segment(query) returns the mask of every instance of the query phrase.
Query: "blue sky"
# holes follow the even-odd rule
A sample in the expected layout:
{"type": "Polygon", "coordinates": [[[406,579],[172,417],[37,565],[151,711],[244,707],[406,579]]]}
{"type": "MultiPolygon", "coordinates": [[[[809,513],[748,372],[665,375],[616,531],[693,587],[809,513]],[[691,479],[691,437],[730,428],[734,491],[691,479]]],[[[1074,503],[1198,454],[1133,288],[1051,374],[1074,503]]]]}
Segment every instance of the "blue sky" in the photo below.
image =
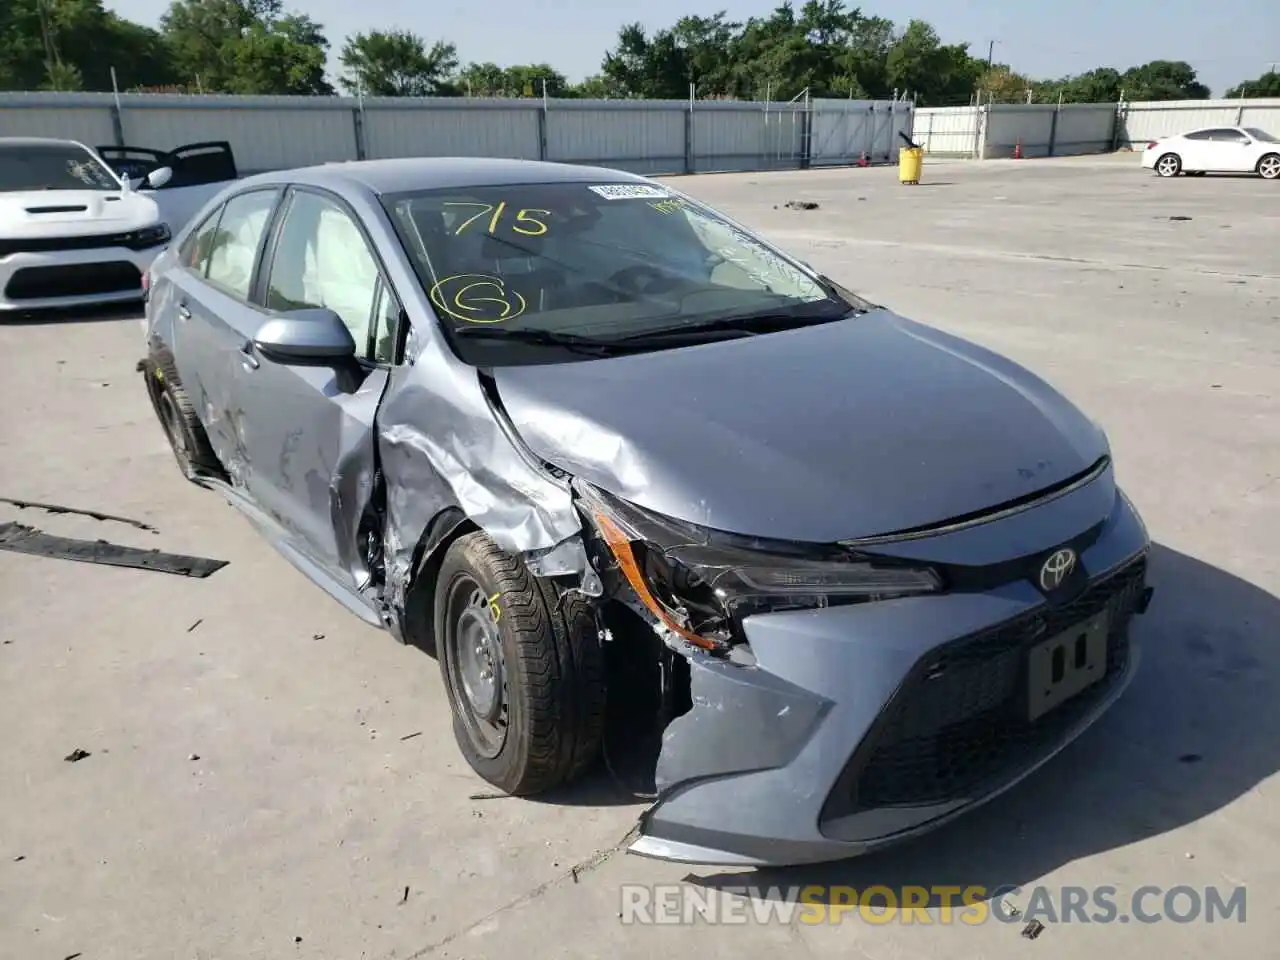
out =
{"type": "MultiPolygon", "coordinates": [[[[1263,74],[1271,61],[1280,62],[1280,0],[1218,0],[1210,3],[1185,0],[946,0],[919,0],[903,5],[878,0],[860,5],[864,14],[885,16],[900,23],[915,17],[932,23],[946,42],[968,41],[976,54],[984,54],[994,38],[996,59],[1034,77],[1052,77],[1107,65],[1120,69],[1157,58],[1189,61],[1217,96],[1236,83],[1263,74]]],[[[639,20],[648,28],[666,27],[685,14],[709,15],[726,8],[733,20],[766,14],[775,4],[766,0],[744,0],[735,4],[687,0],[650,0],[637,6],[576,0],[377,0],[362,4],[346,0],[285,0],[285,6],[309,14],[324,26],[336,52],[347,33],[393,27],[413,30],[431,40],[446,39],[456,42],[462,62],[490,60],[501,64],[547,62],[575,81],[597,71],[605,51],[613,46],[619,27],[627,20],[639,20]]],[[[168,0],[106,0],[106,6],[131,19],[154,25],[168,5],[168,0]]]]}

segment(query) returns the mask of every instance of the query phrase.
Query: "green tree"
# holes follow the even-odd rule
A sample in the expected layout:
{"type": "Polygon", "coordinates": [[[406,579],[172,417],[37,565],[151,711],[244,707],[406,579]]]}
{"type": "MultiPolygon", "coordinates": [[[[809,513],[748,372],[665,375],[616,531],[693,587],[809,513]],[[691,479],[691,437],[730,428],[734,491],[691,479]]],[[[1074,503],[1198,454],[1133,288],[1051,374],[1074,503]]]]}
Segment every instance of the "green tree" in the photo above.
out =
{"type": "Polygon", "coordinates": [[[169,48],[176,72],[185,83],[205,92],[252,94],[332,94],[323,72],[328,46],[321,27],[305,15],[284,15],[281,0],[174,0],[161,20],[161,34],[169,48]]]}
{"type": "Polygon", "coordinates": [[[0,89],[82,89],[103,91],[111,89],[111,67],[115,67],[120,88],[172,82],[173,74],[168,52],[157,32],[119,17],[103,8],[102,0],[3,0],[0,4],[0,89]]]}
{"type": "Polygon", "coordinates": [[[985,69],[985,62],[972,57],[968,51],[968,44],[943,45],[933,27],[922,21],[912,21],[896,39],[886,58],[886,80],[900,93],[914,93],[921,105],[962,103],[975,89],[978,81],[985,69]]]}
{"type": "Polygon", "coordinates": [[[1265,98],[1280,97],[1280,73],[1273,69],[1254,80],[1246,81],[1226,91],[1226,98],[1265,98]]]}
{"type": "Polygon", "coordinates": [[[518,97],[542,97],[544,84],[547,97],[564,97],[569,93],[570,87],[566,77],[547,64],[533,64],[508,67],[504,72],[505,85],[509,96],[518,97]]]}
{"type": "Polygon", "coordinates": [[[454,82],[464,95],[478,97],[503,97],[508,95],[507,86],[507,77],[504,68],[493,62],[469,63],[459,73],[454,82]]]}
{"type": "Polygon", "coordinates": [[[619,99],[621,95],[612,82],[602,75],[594,75],[586,78],[580,83],[573,86],[569,92],[574,97],[585,99],[619,99]]]}
{"type": "Polygon", "coordinates": [[[1112,68],[1103,67],[1067,78],[1060,83],[1063,101],[1074,103],[1106,103],[1119,101],[1123,84],[1120,72],[1112,68]]]}
{"type": "Polygon", "coordinates": [[[321,27],[306,16],[294,14],[282,17],[270,25],[258,23],[250,27],[237,42],[230,45],[232,77],[226,92],[244,94],[315,94],[332,95],[334,90],[325,77],[328,44],[321,27]]]}
{"type": "Polygon", "coordinates": [[[984,71],[977,81],[977,89],[981,91],[983,103],[1026,103],[1028,90],[1034,92],[1035,84],[1028,78],[1014,71],[1007,65],[998,64],[984,71]]]}
{"type": "Polygon", "coordinates": [[[1207,99],[1210,93],[1209,88],[1198,82],[1196,72],[1187,62],[1156,60],[1140,66],[1132,67],[1122,75],[1120,85],[1127,101],[1162,101],[1188,99],[1207,99]]]}
{"type": "Polygon", "coordinates": [[[625,98],[683,99],[689,96],[689,72],[686,58],[671,30],[659,30],[651,38],[638,22],[621,27],[617,47],[605,56],[601,71],[603,77],[625,98]]]}
{"type": "Polygon", "coordinates": [[[454,93],[456,84],[450,84],[450,79],[458,67],[457,49],[453,43],[438,41],[428,47],[425,38],[406,30],[379,31],[373,30],[366,33],[356,33],[346,40],[340,55],[344,72],[339,81],[346,90],[352,93],[359,91],[368,96],[428,96],[454,93]]]}

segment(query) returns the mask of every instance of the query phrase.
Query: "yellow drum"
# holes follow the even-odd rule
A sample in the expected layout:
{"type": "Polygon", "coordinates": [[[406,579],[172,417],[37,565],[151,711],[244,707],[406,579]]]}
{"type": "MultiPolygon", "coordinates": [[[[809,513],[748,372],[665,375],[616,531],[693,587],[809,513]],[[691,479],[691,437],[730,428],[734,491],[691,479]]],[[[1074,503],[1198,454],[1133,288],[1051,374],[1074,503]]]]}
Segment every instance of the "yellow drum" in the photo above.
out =
{"type": "Polygon", "coordinates": [[[902,184],[916,184],[920,183],[924,153],[924,149],[920,147],[901,147],[899,154],[899,179],[902,184]]]}

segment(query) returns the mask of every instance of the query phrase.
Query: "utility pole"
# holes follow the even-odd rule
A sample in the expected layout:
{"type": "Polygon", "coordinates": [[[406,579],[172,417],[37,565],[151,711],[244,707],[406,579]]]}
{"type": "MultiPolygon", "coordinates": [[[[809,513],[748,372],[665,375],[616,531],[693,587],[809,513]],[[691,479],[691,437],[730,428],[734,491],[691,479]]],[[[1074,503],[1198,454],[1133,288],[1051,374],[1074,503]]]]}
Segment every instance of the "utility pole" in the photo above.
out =
{"type": "Polygon", "coordinates": [[[989,44],[989,49],[987,61],[987,66],[989,70],[992,67],[993,63],[993,56],[996,40],[991,40],[989,44]]]}

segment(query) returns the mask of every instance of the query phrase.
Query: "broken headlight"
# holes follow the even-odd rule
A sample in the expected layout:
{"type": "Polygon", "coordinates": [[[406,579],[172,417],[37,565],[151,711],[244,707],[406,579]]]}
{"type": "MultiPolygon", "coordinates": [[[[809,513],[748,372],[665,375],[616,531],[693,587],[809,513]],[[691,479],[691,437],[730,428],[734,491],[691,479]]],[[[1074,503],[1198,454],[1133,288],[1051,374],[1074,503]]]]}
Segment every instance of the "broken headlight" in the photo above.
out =
{"type": "Polygon", "coordinates": [[[675,633],[694,644],[713,650],[739,640],[737,622],[750,613],[791,609],[805,609],[934,593],[943,587],[939,574],[927,567],[858,554],[837,545],[794,544],[717,531],[647,511],[578,480],[574,482],[580,507],[592,523],[608,555],[597,559],[616,569],[650,613],[675,633]]]}

